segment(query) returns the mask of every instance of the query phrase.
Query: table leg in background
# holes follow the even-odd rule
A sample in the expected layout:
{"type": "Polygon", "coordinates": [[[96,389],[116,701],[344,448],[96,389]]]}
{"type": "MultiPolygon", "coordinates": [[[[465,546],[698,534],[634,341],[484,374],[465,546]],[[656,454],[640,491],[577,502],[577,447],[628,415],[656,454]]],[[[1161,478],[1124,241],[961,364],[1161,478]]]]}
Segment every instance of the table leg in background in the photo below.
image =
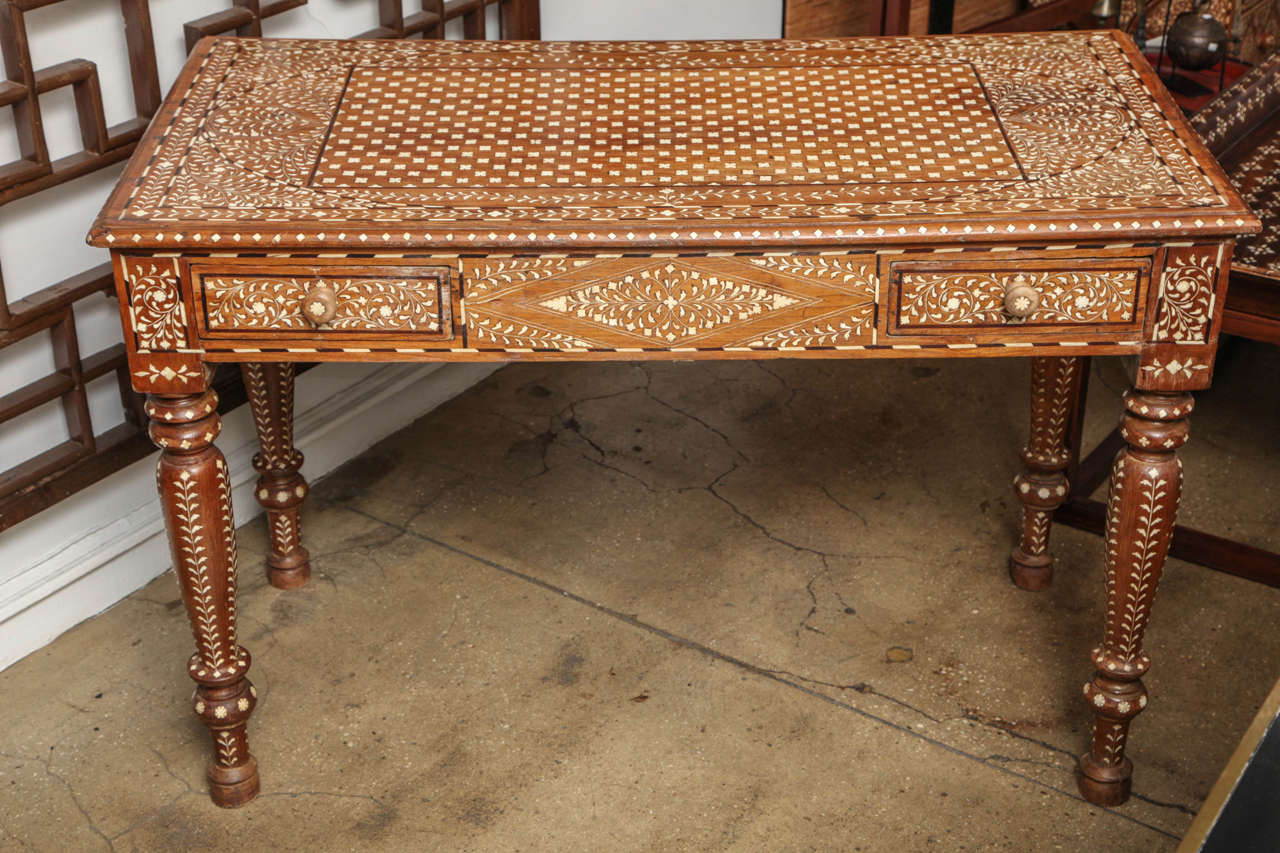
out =
{"type": "Polygon", "coordinates": [[[1069,490],[1065,471],[1071,461],[1067,442],[1073,396],[1080,380],[1083,359],[1079,357],[1032,357],[1030,439],[1020,454],[1026,469],[1014,479],[1015,493],[1023,506],[1023,520],[1020,540],[1009,559],[1009,575],[1017,586],[1029,590],[1042,590],[1049,585],[1052,577],[1053,559],[1049,549],[1050,530],[1054,511],[1066,499],[1069,490]]]}
{"type": "Polygon", "coordinates": [[[307,493],[307,483],[299,472],[304,457],[293,445],[294,386],[295,368],[292,363],[243,363],[241,369],[261,449],[254,457],[253,464],[260,476],[254,490],[257,501],[266,510],[270,546],[267,560],[269,582],[277,588],[290,589],[304,585],[310,575],[309,553],[302,545],[299,511],[307,493]]]}

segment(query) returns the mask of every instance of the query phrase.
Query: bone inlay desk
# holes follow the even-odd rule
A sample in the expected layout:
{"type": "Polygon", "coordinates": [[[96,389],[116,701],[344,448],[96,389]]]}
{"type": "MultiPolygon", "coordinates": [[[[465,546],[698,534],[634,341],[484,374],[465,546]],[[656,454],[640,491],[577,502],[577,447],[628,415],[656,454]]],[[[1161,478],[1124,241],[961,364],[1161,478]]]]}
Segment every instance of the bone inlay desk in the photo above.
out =
{"type": "Polygon", "coordinates": [[[256,699],[235,627],[236,551],[225,460],[213,443],[219,429],[208,364],[241,361],[260,439],[258,498],[269,514],[271,582],[283,588],[305,583],[310,567],[296,520],[306,489],[291,438],[293,361],[472,361],[742,358],[1031,357],[1031,435],[1014,488],[1023,505],[1023,532],[1008,565],[1015,583],[1036,590],[1050,581],[1049,518],[1066,494],[1066,411],[1082,355],[1131,354],[1137,363],[1122,428],[1128,443],[1113,467],[1106,550],[1106,626],[1083,697],[1095,722],[1079,778],[1086,798],[1108,805],[1127,799],[1132,768],[1124,753],[1130,722],[1148,702],[1140,678],[1151,663],[1141,643],[1178,503],[1191,391],[1210,384],[1232,238],[1259,227],[1125,36],[1100,32],[804,42],[552,43],[207,40],[199,44],[90,237],[112,251],[134,387],[147,394],[152,437],[162,449],[157,475],[177,573],[194,633],[195,711],[215,736],[210,792],[218,805],[239,806],[257,794],[259,777],[244,731],[256,699]]]}

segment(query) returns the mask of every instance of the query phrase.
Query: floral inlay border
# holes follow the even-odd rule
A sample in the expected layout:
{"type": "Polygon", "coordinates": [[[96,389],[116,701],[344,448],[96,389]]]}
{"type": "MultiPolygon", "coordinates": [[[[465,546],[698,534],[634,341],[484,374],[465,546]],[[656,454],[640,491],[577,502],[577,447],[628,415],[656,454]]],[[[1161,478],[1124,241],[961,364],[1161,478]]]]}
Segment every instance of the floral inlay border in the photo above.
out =
{"type": "Polygon", "coordinates": [[[138,353],[176,351],[188,346],[186,311],[181,294],[177,260],[168,258],[123,258],[123,273],[127,286],[130,326],[135,336],[138,353]]]}

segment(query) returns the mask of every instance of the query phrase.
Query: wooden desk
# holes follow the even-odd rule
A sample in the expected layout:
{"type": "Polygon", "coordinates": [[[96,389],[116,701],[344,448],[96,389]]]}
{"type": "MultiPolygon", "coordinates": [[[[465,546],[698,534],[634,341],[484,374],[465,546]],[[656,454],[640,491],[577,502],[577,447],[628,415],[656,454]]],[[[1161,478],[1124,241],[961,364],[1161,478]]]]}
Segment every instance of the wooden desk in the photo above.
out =
{"type": "Polygon", "coordinates": [[[1081,759],[1081,788],[1092,802],[1116,805],[1128,797],[1132,766],[1123,754],[1131,720],[1145,706],[1143,633],[1165,556],[1182,478],[1174,451],[1185,441],[1193,391],[1210,384],[1232,238],[1258,226],[1125,36],[1098,32],[803,42],[545,43],[205,40],[199,44],[91,234],[92,244],[112,248],[134,387],[147,393],[151,435],[162,451],[157,475],[175,563],[198,649],[189,661],[197,714],[215,735],[210,792],[218,805],[243,805],[259,790],[244,728],[255,704],[247,651],[236,642],[236,541],[208,364],[242,361],[261,442],[258,497],[270,516],[272,582],[284,588],[304,583],[310,568],[296,519],[306,488],[291,440],[292,361],[472,361],[737,358],[1031,357],[1033,369],[1032,429],[1016,491],[1024,506],[1023,534],[1009,564],[1015,583],[1037,589],[1050,579],[1049,518],[1066,494],[1065,409],[1083,354],[1134,354],[1138,364],[1122,427],[1129,445],[1115,460],[1107,542],[1107,620],[1084,697],[1095,718],[1092,747],[1081,759]]]}

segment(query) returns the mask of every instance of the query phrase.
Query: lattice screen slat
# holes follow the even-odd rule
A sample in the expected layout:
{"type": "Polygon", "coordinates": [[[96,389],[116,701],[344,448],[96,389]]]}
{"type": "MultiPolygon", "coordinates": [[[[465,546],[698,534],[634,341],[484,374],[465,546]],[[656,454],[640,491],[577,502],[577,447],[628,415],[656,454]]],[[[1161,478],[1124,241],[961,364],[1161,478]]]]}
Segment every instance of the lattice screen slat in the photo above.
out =
{"type": "MultiPolygon", "coordinates": [[[[0,428],[47,405],[60,403],[67,439],[23,460],[0,459],[0,531],[151,452],[138,398],[130,391],[122,344],[113,344],[93,353],[82,353],[76,329],[76,309],[92,299],[115,298],[109,263],[103,264],[10,302],[0,272],[0,361],[11,346],[43,336],[49,341],[54,370],[0,396],[0,428]],[[114,374],[125,422],[96,432],[90,414],[88,384],[114,374]]],[[[0,110],[9,109],[16,134],[18,157],[0,165],[0,206],[101,170],[128,158],[162,99],[149,0],[120,0],[121,24],[127,49],[135,116],[108,127],[97,64],[74,57],[43,68],[34,67],[28,34],[28,13],[49,6],[73,6],[78,0],[0,0],[0,43],[6,79],[0,81],[0,110]],[[39,98],[69,88],[82,150],[52,159],[39,98]]],[[[362,0],[376,7],[380,26],[362,35],[386,38],[443,37],[445,22],[461,17],[466,37],[484,37],[487,6],[499,6],[502,35],[509,38],[539,37],[538,0],[410,0],[418,9],[405,13],[402,0],[362,0]]],[[[188,51],[202,36],[232,33],[248,36],[263,35],[262,21],[308,4],[306,0],[230,0],[229,7],[183,25],[188,51]]],[[[234,391],[224,396],[233,401],[243,398],[234,391]]]]}

